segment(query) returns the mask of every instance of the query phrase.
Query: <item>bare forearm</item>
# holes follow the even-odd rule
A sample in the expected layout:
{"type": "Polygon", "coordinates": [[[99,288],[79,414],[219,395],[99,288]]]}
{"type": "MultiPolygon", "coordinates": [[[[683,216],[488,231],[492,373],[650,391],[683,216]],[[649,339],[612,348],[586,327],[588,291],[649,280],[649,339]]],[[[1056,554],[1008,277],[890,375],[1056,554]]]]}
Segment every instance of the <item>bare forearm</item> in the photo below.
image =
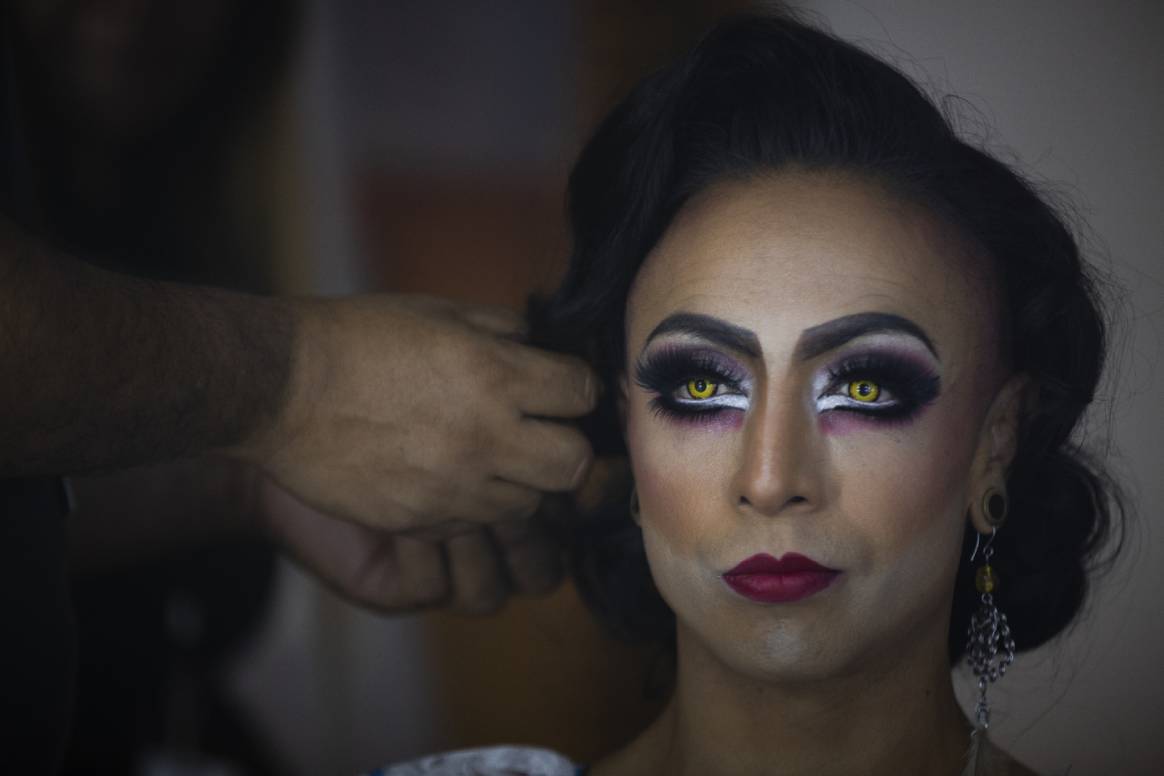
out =
{"type": "Polygon", "coordinates": [[[68,473],[128,466],[234,445],[273,421],[284,399],[290,374],[295,327],[290,308],[276,300],[204,288],[144,281],[110,273],[57,254],[6,224],[0,224],[0,453],[0,477],[68,473]]]}

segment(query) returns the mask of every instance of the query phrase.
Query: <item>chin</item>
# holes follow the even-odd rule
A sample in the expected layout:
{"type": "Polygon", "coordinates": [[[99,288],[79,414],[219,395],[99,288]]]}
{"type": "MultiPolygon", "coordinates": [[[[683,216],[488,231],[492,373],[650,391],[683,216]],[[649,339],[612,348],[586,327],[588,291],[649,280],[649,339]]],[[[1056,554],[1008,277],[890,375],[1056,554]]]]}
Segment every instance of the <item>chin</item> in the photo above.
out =
{"type": "Polygon", "coordinates": [[[852,631],[838,623],[826,622],[819,612],[810,613],[804,610],[779,614],[771,609],[752,610],[750,606],[734,607],[712,602],[695,610],[691,606],[671,607],[676,612],[678,645],[681,662],[687,657],[697,659],[710,658],[736,675],[767,684],[784,684],[820,681],[843,673],[859,660],[852,638],[838,639],[837,634],[852,631]]]}
{"type": "Polygon", "coordinates": [[[740,641],[706,645],[720,655],[722,661],[737,674],[765,684],[792,684],[825,680],[841,673],[848,662],[843,655],[837,654],[835,643],[830,644],[828,639],[805,632],[804,628],[785,621],[770,624],[745,642],[740,641]]]}

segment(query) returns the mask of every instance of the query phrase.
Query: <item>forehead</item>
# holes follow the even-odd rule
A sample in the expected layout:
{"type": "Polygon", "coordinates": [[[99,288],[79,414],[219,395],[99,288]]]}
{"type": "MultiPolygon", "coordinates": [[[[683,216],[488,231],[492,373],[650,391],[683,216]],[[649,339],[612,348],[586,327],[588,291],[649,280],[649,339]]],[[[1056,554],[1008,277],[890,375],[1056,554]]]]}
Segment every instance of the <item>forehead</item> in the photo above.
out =
{"type": "Polygon", "coordinates": [[[684,207],[643,265],[628,299],[627,321],[629,344],[635,348],[662,317],[679,310],[712,314],[756,331],[765,352],[789,346],[802,330],[847,314],[872,311],[895,313],[919,323],[941,347],[958,352],[978,351],[994,336],[992,294],[983,262],[950,228],[925,211],[894,196],[876,184],[848,177],[818,173],[784,173],[753,180],[719,184],[701,193],[684,207]]]}

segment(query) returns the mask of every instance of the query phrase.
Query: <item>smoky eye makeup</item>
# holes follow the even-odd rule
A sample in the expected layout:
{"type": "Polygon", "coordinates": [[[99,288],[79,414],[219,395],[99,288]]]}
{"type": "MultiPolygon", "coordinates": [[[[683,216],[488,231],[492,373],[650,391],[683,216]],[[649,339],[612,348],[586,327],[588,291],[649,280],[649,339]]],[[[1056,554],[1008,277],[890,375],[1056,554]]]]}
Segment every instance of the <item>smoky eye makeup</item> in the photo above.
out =
{"type": "Polygon", "coordinates": [[[872,420],[902,422],[910,420],[939,396],[941,389],[940,377],[932,366],[918,356],[890,349],[875,349],[844,355],[828,365],[817,379],[815,389],[817,408],[820,413],[850,413],[872,420]]]}
{"type": "Polygon", "coordinates": [[[721,420],[725,414],[740,417],[748,409],[752,380],[749,371],[736,360],[717,350],[703,346],[665,344],[642,353],[635,366],[635,383],[652,395],[650,406],[654,414],[670,419],[700,423],[721,420]]]}
{"type": "MultiPolygon", "coordinates": [[[[833,429],[839,430],[853,423],[895,425],[910,421],[937,399],[942,389],[938,364],[913,345],[900,341],[900,335],[880,334],[871,340],[848,345],[835,343],[831,353],[819,353],[819,360],[831,359],[813,368],[807,385],[816,414],[833,429]]],[[[657,416],[675,422],[739,427],[750,407],[755,381],[747,363],[707,342],[663,341],[643,351],[633,367],[634,382],[650,395],[649,409],[657,416]]],[[[816,353],[796,353],[792,360],[807,364],[819,362],[816,353]]],[[[863,331],[852,335],[851,340],[874,333],[863,331]]],[[[933,353],[933,347],[923,338],[928,353],[933,353]]]]}

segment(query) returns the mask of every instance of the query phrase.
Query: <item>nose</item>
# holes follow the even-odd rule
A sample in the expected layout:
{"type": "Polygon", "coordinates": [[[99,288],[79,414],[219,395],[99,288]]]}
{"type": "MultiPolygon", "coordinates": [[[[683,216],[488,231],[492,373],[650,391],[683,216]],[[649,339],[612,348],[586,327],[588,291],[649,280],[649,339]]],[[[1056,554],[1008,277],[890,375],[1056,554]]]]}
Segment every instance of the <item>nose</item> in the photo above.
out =
{"type": "Polygon", "coordinates": [[[745,426],[742,455],[734,483],[737,505],[740,510],[770,516],[791,512],[806,512],[817,508],[822,495],[821,485],[825,463],[816,429],[814,413],[798,397],[768,390],[753,407],[745,426]]]}

